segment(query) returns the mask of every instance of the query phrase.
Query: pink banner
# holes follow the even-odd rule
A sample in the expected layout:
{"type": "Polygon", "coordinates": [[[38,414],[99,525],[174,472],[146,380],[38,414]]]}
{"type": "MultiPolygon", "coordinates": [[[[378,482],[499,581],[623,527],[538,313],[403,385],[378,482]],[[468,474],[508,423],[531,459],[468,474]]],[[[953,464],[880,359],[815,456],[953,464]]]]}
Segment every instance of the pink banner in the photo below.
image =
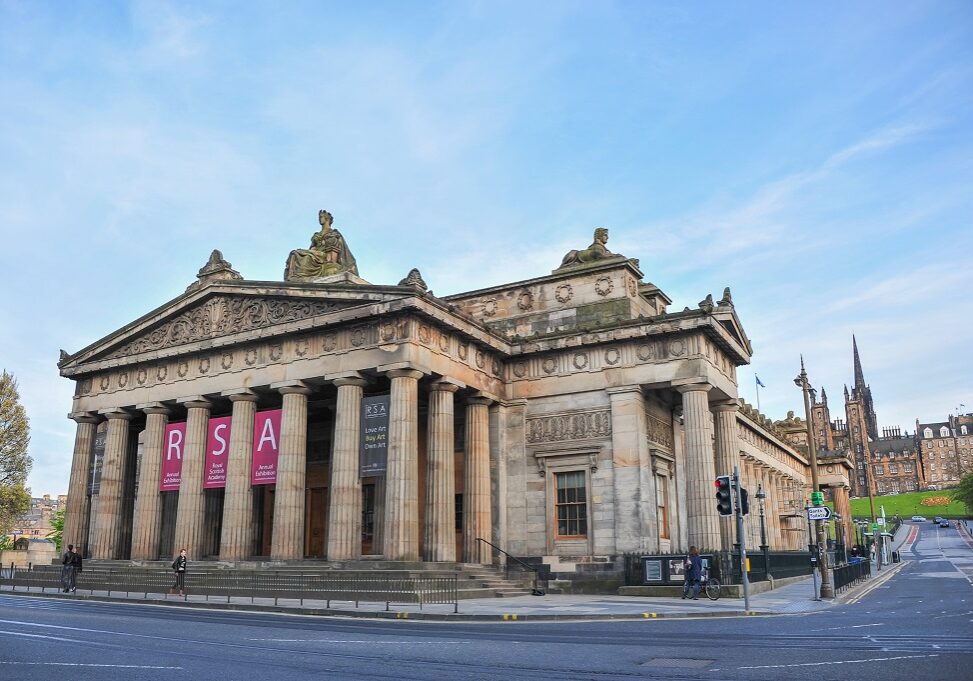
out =
{"type": "Polygon", "coordinates": [[[160,482],[160,491],[178,491],[180,487],[182,462],[185,444],[186,422],[170,424],[165,427],[160,482]]]}
{"type": "Polygon", "coordinates": [[[205,466],[204,488],[222,488],[226,486],[226,477],[231,418],[230,416],[209,419],[205,466]]]}
{"type": "Polygon", "coordinates": [[[257,412],[255,416],[253,438],[253,448],[251,485],[259,485],[276,484],[277,465],[279,450],[282,409],[257,412]]]}

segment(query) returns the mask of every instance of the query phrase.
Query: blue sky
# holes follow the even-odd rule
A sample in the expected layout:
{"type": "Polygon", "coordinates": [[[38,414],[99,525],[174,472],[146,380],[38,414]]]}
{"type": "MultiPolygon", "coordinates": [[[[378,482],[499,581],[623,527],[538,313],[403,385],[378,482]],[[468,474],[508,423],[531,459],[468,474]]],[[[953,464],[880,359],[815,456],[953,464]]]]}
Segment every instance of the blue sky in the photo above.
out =
{"type": "Polygon", "coordinates": [[[596,225],[610,228],[612,250],[640,259],[643,271],[683,309],[729,286],[755,351],[752,366],[740,368],[740,395],[753,402],[754,371],[766,385],[760,405],[773,419],[803,408],[793,380],[803,352],[813,383],[825,386],[840,413],[842,386],[852,379],[851,336],[855,332],[881,426],[940,420],[963,402],[973,411],[970,369],[973,207],[973,8],[970,2],[841,3],[587,2],[298,3],[0,2],[0,228],[6,247],[0,253],[0,365],[16,375],[32,423],[33,493],[66,491],[74,433],[69,411],[73,384],[57,374],[58,349],[75,352],[182,292],[215,247],[248,279],[280,280],[288,251],[307,244],[320,207],[332,212],[368,281],[394,284],[414,266],[440,295],[546,274],[573,248],[586,246],[596,225]]]}

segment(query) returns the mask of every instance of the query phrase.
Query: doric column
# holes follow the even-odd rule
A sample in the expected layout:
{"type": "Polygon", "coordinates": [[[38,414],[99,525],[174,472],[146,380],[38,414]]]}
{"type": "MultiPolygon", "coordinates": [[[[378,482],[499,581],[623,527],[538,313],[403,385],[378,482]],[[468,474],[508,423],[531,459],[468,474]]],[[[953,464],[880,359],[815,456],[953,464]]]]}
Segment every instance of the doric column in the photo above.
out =
{"type": "MultiPolygon", "coordinates": [[[[595,547],[595,553],[617,553],[647,551],[649,544],[658,548],[657,500],[653,495],[655,488],[647,438],[648,428],[644,396],[639,385],[608,389],[611,407],[612,477],[614,503],[613,508],[614,546],[605,551],[595,547]]],[[[597,542],[598,533],[594,533],[597,542]]]]}
{"type": "Polygon", "coordinates": [[[69,415],[77,424],[63,532],[63,546],[74,544],[79,553],[83,553],[83,545],[89,540],[83,536],[89,501],[88,496],[88,474],[91,467],[94,437],[98,418],[96,414],[89,412],[80,412],[69,415]]]}
{"type": "Polygon", "coordinates": [[[491,541],[492,519],[490,497],[489,441],[489,409],[490,399],[483,397],[472,397],[467,400],[465,434],[464,523],[464,560],[469,563],[492,564],[492,548],[487,544],[477,541],[477,537],[491,541]]]}
{"type": "Polygon", "coordinates": [[[438,381],[430,385],[427,436],[427,460],[425,486],[426,490],[423,553],[424,560],[433,562],[456,561],[455,525],[454,394],[459,386],[445,381],[438,381]]]}
{"type": "Polygon", "coordinates": [[[159,546],[161,527],[161,507],[160,484],[162,453],[164,445],[164,434],[168,419],[169,409],[160,403],[156,402],[136,406],[146,414],[146,425],[141,462],[139,468],[138,490],[135,500],[133,520],[132,560],[156,560],[159,556],[159,546]]]}
{"type": "Polygon", "coordinates": [[[226,485],[224,495],[223,518],[220,542],[220,559],[231,561],[245,560],[251,555],[253,540],[253,493],[251,483],[251,475],[254,420],[258,396],[248,388],[221,393],[232,401],[231,429],[227,466],[226,485]]]}
{"type": "Polygon", "coordinates": [[[418,381],[423,373],[413,369],[395,369],[388,372],[391,382],[388,455],[385,500],[384,556],[387,560],[414,561],[419,559],[418,526],[418,381]]]}
{"type": "Polygon", "coordinates": [[[678,388],[683,397],[687,487],[688,543],[702,550],[710,550],[721,546],[721,539],[714,488],[715,473],[714,456],[708,423],[709,414],[708,393],[712,386],[705,384],[690,384],[678,388]]]}
{"type": "Polygon", "coordinates": [[[783,525],[780,516],[780,508],[778,503],[782,496],[782,476],[777,471],[771,470],[770,477],[771,481],[770,485],[774,500],[773,527],[772,537],[768,540],[771,550],[781,550],[783,547],[783,525]]]}
{"type": "Polygon", "coordinates": [[[361,557],[362,537],[361,533],[362,495],[359,466],[361,419],[361,406],[363,389],[367,382],[358,375],[338,377],[333,381],[337,388],[337,399],[335,419],[333,452],[331,457],[330,494],[327,535],[327,556],[329,560],[342,560],[357,559],[361,557]]]}
{"type": "Polygon", "coordinates": [[[187,408],[186,431],[177,506],[174,553],[178,552],[185,547],[190,560],[202,560],[203,554],[204,497],[203,480],[209,416],[212,403],[200,395],[176,400],[187,408]]]}
{"type": "Polygon", "coordinates": [[[123,409],[109,409],[98,412],[108,418],[108,427],[99,494],[98,515],[93,539],[91,555],[93,559],[114,559],[122,555],[121,539],[122,489],[128,463],[128,447],[129,423],[134,416],[123,409]]]}
{"type": "Polygon", "coordinates": [[[285,384],[272,384],[283,396],[280,443],[275,494],[271,558],[278,560],[289,560],[302,559],[304,554],[306,464],[307,434],[307,397],[312,391],[300,381],[293,381],[285,384]]]}
{"type": "MultiPolygon", "coordinates": [[[[745,472],[740,464],[739,447],[737,432],[737,419],[738,403],[734,400],[715,404],[716,458],[715,475],[732,475],[735,466],[741,467],[741,477],[745,477],[745,472]]],[[[736,531],[735,520],[733,516],[720,517],[721,549],[730,551],[735,541],[736,531]]],[[[755,494],[756,489],[748,490],[751,494],[755,494]]],[[[741,480],[741,484],[745,487],[745,483],[741,480]]]]}

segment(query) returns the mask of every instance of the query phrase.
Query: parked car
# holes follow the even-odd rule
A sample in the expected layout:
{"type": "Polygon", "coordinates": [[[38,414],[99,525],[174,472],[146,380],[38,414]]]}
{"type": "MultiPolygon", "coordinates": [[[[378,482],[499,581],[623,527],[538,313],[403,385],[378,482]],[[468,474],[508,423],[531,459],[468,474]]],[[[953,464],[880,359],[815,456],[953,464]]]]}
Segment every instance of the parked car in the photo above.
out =
{"type": "Polygon", "coordinates": [[[943,518],[939,516],[935,516],[935,517],[932,522],[936,524],[939,524],[943,519],[943,518]]]}
{"type": "Polygon", "coordinates": [[[947,519],[941,519],[939,523],[939,527],[944,528],[949,528],[950,526],[950,521],[947,519]]]}
{"type": "Polygon", "coordinates": [[[923,516],[919,515],[915,515],[910,519],[914,522],[923,522],[927,519],[923,516]]]}

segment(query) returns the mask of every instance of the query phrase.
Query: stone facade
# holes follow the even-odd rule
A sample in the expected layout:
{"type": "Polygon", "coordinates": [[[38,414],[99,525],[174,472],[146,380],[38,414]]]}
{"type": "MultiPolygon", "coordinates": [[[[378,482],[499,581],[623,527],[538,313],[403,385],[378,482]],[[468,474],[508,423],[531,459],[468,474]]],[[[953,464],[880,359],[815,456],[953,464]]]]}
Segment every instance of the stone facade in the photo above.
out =
{"type": "Polygon", "coordinates": [[[926,489],[942,489],[958,485],[961,479],[973,471],[973,414],[963,414],[949,417],[945,422],[923,423],[916,422],[916,431],[915,446],[921,454],[921,469],[926,482],[926,489]]]}
{"type": "Polygon", "coordinates": [[[800,547],[794,513],[808,478],[806,457],[764,418],[755,415],[737,399],[736,368],[750,361],[751,349],[727,289],[717,302],[709,295],[694,308],[669,312],[670,298],[644,279],[637,261],[606,251],[607,230],[547,276],[444,297],[431,294],[417,269],[395,286],[370,284],[360,277],[349,250],[324,211],[321,229],[308,249],[290,253],[285,282],[249,281],[235,272],[217,250],[184,294],[59,362],[60,373],[77,383],[70,417],[79,423],[72,471],[68,528],[91,556],[108,559],[155,559],[187,546],[193,559],[351,560],[369,557],[408,561],[488,563],[496,559],[491,544],[515,556],[543,563],[551,574],[616,573],[624,552],[684,552],[691,543],[707,549],[727,548],[733,541],[716,514],[713,478],[738,464],[746,485],[767,489],[774,550],[800,547]],[[388,395],[388,458],[384,473],[361,477],[358,472],[362,400],[388,395]],[[276,485],[256,485],[248,478],[256,414],[282,410],[276,485]],[[231,424],[225,487],[204,489],[201,469],[207,422],[228,416],[231,424]],[[179,491],[158,491],[164,426],[185,422],[185,452],[179,491]]]}

